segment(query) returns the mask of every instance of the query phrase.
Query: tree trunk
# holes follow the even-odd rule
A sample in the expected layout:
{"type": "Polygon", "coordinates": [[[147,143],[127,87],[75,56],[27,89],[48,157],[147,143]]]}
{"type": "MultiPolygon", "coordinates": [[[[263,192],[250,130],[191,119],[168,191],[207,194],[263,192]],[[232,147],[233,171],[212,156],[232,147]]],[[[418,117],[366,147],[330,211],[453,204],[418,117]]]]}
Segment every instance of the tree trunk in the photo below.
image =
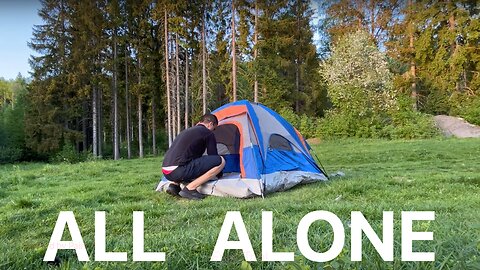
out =
{"type": "MultiPolygon", "coordinates": [[[[142,158],[144,157],[143,146],[143,139],[142,120],[143,116],[142,115],[142,94],[138,92],[138,102],[137,106],[138,122],[138,133],[139,153],[139,157],[142,158]]],[[[139,58],[138,69],[138,82],[140,86],[142,82],[141,73],[141,58],[139,58]]]]}
{"type": "Polygon", "coordinates": [[[376,41],[375,36],[375,2],[374,0],[370,0],[370,13],[371,11],[370,18],[370,24],[371,22],[370,29],[371,35],[376,41]]]}
{"type": "Polygon", "coordinates": [[[255,66],[254,77],[254,102],[258,102],[258,89],[257,70],[257,62],[256,62],[258,54],[258,48],[257,50],[258,42],[258,5],[257,0],[255,2],[255,12],[254,31],[254,62],[255,66]]]}
{"type": "Polygon", "coordinates": [[[362,16],[364,13],[363,5],[362,1],[357,1],[357,30],[359,30],[363,29],[362,16]]]}
{"type": "MultiPolygon", "coordinates": [[[[409,38],[409,47],[411,55],[410,58],[411,58],[410,63],[410,73],[412,82],[411,85],[411,95],[413,110],[416,111],[418,110],[418,97],[416,83],[416,65],[414,57],[414,26],[412,20],[412,14],[410,14],[409,31],[408,30],[409,38]]],[[[413,11],[413,7],[412,0],[409,0],[408,4],[409,6],[409,12],[412,13],[413,11]]]]}
{"type": "Polygon", "coordinates": [[[83,140],[82,145],[83,143],[82,151],[85,152],[87,151],[88,147],[87,148],[88,140],[87,128],[88,110],[88,101],[84,101],[83,104],[83,111],[82,126],[83,140]]]}
{"type": "Polygon", "coordinates": [[[185,128],[186,130],[188,128],[189,108],[189,58],[188,49],[186,49],[185,54],[185,116],[184,120],[185,128]]]}
{"type": "Polygon", "coordinates": [[[298,57],[297,57],[295,65],[295,75],[296,83],[295,81],[296,91],[295,106],[295,110],[297,114],[299,113],[300,109],[299,103],[300,89],[299,66],[299,62],[298,57]]]}
{"type": "Polygon", "coordinates": [[[205,19],[206,21],[205,14],[203,15],[202,26],[202,33],[201,31],[202,39],[202,90],[203,88],[202,95],[202,99],[203,111],[202,109],[203,114],[206,114],[207,105],[206,98],[207,94],[206,77],[206,47],[205,34],[206,36],[205,29],[205,19]]]}
{"type": "MultiPolygon", "coordinates": [[[[298,49],[295,49],[296,56],[295,63],[295,87],[296,91],[295,104],[295,110],[297,114],[299,113],[300,109],[299,99],[300,95],[300,67],[299,69],[300,62],[298,49]]],[[[301,38],[300,35],[300,9],[299,4],[301,4],[297,2],[296,21],[297,24],[296,31],[297,32],[296,36],[299,40],[301,38]]]]}
{"type": "Polygon", "coordinates": [[[164,18],[164,31],[165,53],[165,63],[166,67],[165,71],[166,79],[167,104],[167,119],[168,141],[169,147],[172,143],[172,137],[171,108],[171,104],[170,99],[171,101],[170,92],[169,67],[169,59],[168,38],[168,19],[166,6],[165,5],[164,18]]]}
{"type": "Polygon", "coordinates": [[[175,41],[175,46],[176,66],[176,96],[177,124],[177,135],[180,133],[181,129],[181,115],[180,110],[181,112],[180,103],[181,105],[180,98],[180,72],[179,53],[178,34],[176,34],[175,41]]]}
{"type": "Polygon", "coordinates": [[[138,96],[138,102],[137,106],[138,114],[138,134],[139,152],[139,157],[142,158],[144,157],[143,148],[143,141],[142,118],[142,98],[140,93],[138,96]]]}
{"type": "MultiPolygon", "coordinates": [[[[416,65],[414,57],[415,56],[411,56],[410,69],[412,81],[411,86],[411,96],[413,103],[413,108],[416,112],[418,109],[418,96],[416,84],[416,65]]],[[[413,40],[414,42],[413,33],[409,33],[410,45],[410,50],[413,51],[414,49],[413,40]]]]}
{"type": "Polygon", "coordinates": [[[116,30],[113,32],[115,32],[113,38],[113,51],[114,57],[113,62],[114,60],[113,67],[114,71],[113,72],[113,116],[113,122],[114,150],[113,152],[114,156],[114,160],[118,160],[120,157],[119,147],[118,120],[118,102],[117,75],[117,53],[116,34],[116,30]]]}
{"type": "Polygon", "coordinates": [[[93,156],[96,158],[98,155],[98,150],[97,152],[98,146],[98,132],[97,128],[98,126],[97,121],[98,117],[97,112],[97,91],[96,86],[93,87],[92,96],[92,126],[93,130],[92,139],[92,146],[93,156]]]}
{"type": "Polygon", "coordinates": [[[152,99],[152,146],[153,154],[155,157],[157,152],[156,149],[156,123],[155,119],[156,109],[155,100],[155,96],[153,96],[152,99]]]}
{"type": "Polygon", "coordinates": [[[236,31],[235,26],[235,6],[234,4],[235,0],[232,0],[232,41],[231,45],[232,55],[232,86],[233,102],[237,101],[237,91],[236,84],[237,86],[236,69],[236,53],[235,36],[236,31]]]}
{"type": "Polygon", "coordinates": [[[97,110],[99,119],[98,120],[98,156],[101,157],[103,156],[103,146],[105,135],[104,137],[103,131],[104,133],[103,124],[103,94],[101,89],[98,89],[98,93],[97,95],[98,101],[97,106],[98,106],[97,110]]]}
{"type": "MultiPolygon", "coordinates": [[[[449,18],[448,23],[449,21],[449,31],[453,33],[455,33],[455,16],[452,10],[452,13],[449,18]]],[[[451,44],[451,48],[450,57],[451,57],[455,56],[458,50],[459,44],[458,45],[455,38],[454,38],[451,44]]],[[[458,77],[455,82],[455,89],[458,93],[460,90],[460,85],[458,77]]]]}
{"type": "Polygon", "coordinates": [[[126,130],[127,150],[127,158],[130,159],[131,157],[131,138],[130,134],[131,130],[130,125],[131,125],[130,120],[130,105],[128,87],[128,70],[127,55],[128,49],[126,49],[125,52],[125,92],[126,112],[126,130]]]}
{"type": "Polygon", "coordinates": [[[176,78],[177,80],[175,73],[176,67],[175,52],[174,54],[175,48],[175,42],[176,41],[172,40],[169,45],[170,45],[170,49],[172,60],[173,68],[172,66],[170,72],[171,79],[172,77],[171,93],[172,103],[171,101],[172,109],[172,121],[171,119],[172,127],[172,140],[174,140],[177,134],[177,121],[176,98],[177,100],[176,93],[176,87],[177,83],[176,78]]]}

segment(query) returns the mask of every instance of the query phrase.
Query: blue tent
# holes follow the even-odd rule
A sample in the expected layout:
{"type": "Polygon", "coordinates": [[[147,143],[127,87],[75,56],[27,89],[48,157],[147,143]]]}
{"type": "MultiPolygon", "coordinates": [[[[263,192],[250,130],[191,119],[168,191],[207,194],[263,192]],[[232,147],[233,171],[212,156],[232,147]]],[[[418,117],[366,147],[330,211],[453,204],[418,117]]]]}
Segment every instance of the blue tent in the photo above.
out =
{"type": "MultiPolygon", "coordinates": [[[[198,191],[205,194],[222,196],[247,197],[257,196],[290,188],[298,184],[327,180],[326,175],[316,163],[309,151],[310,146],[296,129],[276,112],[261,104],[243,100],[224,105],[213,112],[220,122],[214,132],[217,142],[218,153],[226,159],[223,178],[210,181],[199,187],[198,191]]],[[[166,181],[164,178],[156,189],[160,191],[165,188],[166,181]]]]}

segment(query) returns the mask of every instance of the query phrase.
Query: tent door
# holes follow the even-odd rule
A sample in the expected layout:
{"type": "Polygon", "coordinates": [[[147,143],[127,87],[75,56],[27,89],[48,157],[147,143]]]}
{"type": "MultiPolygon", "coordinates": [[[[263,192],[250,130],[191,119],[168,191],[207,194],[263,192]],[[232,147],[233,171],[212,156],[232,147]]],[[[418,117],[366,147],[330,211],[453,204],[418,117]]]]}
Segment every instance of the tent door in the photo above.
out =
{"type": "Polygon", "coordinates": [[[217,143],[217,150],[219,155],[223,156],[226,162],[225,167],[223,171],[225,173],[240,172],[240,157],[239,153],[240,149],[240,133],[236,125],[232,124],[222,124],[217,127],[213,132],[215,136],[217,143]]]}

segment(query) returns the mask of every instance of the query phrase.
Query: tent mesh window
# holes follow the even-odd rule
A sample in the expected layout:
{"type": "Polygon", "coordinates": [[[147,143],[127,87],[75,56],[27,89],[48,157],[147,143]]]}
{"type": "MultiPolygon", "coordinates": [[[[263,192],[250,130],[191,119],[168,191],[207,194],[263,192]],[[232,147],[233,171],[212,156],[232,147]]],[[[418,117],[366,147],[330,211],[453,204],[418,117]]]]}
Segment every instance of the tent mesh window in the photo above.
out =
{"type": "Polygon", "coordinates": [[[218,126],[213,132],[215,136],[217,143],[217,147],[219,151],[219,154],[239,154],[240,142],[240,133],[237,127],[233,124],[224,124],[218,126]]]}
{"type": "Polygon", "coordinates": [[[272,134],[270,137],[269,144],[269,149],[274,149],[286,151],[293,151],[292,147],[290,143],[287,139],[280,135],[276,134],[272,134]]]}
{"type": "Polygon", "coordinates": [[[240,172],[240,160],[239,156],[240,146],[240,133],[236,125],[232,124],[222,124],[217,127],[213,132],[215,136],[217,142],[217,146],[218,154],[223,156],[226,162],[223,172],[227,173],[234,172],[240,172]]]}

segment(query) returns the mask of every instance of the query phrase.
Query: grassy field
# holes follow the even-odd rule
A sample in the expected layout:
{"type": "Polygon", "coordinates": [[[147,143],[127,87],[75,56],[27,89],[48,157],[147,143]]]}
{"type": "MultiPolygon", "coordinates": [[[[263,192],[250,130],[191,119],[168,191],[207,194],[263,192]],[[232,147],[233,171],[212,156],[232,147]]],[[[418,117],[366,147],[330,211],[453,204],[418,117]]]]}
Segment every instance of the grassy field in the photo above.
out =
{"type": "MultiPolygon", "coordinates": [[[[210,257],[227,210],[241,210],[257,259],[261,261],[261,210],[273,211],[274,251],[295,251],[295,263],[251,262],[249,266],[255,269],[480,269],[480,139],[436,139],[407,141],[351,140],[326,142],[313,146],[328,172],[343,171],[347,176],[327,182],[300,186],[289,191],[269,195],[264,199],[258,198],[245,200],[230,198],[209,197],[202,201],[189,201],[173,198],[164,193],[153,192],[160,177],[161,158],[149,158],[133,160],[87,162],[78,164],[25,164],[0,166],[0,269],[37,269],[58,267],[64,269],[249,269],[240,250],[226,251],[222,262],[210,262],[210,257]],[[42,262],[59,211],[74,211],[91,261],[94,259],[94,211],[107,210],[107,251],[128,251],[129,263],[79,262],[73,250],[59,251],[60,264],[56,266],[42,262]],[[334,261],[323,263],[310,262],[301,255],[296,244],[296,231],[298,223],[305,214],[317,210],[333,211],[343,222],[346,234],[344,250],[334,261]],[[382,229],[382,211],[394,211],[395,261],[384,262],[369,242],[364,240],[362,262],[350,262],[350,231],[348,227],[351,211],[361,211],[378,234],[382,229]],[[414,229],[420,231],[433,231],[434,241],[414,241],[414,251],[435,252],[436,262],[401,262],[401,211],[435,211],[435,221],[414,221],[414,229]],[[132,262],[132,211],[145,211],[145,251],[166,251],[166,262],[156,263],[132,262]]],[[[310,245],[317,251],[327,251],[332,241],[332,229],[324,222],[315,222],[310,229],[310,245]]]]}

